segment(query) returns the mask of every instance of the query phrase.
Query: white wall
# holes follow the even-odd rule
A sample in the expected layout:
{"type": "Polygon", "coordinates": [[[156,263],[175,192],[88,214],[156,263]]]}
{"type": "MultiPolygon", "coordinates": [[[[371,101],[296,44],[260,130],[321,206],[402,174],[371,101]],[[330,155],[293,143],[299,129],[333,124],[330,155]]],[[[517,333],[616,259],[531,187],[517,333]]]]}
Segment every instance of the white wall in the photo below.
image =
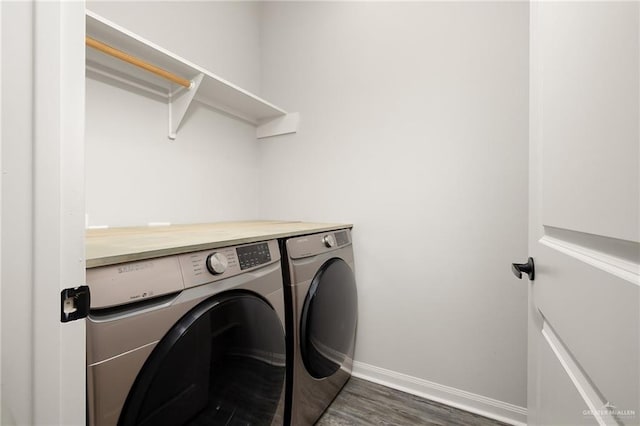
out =
{"type": "MultiPolygon", "coordinates": [[[[254,219],[258,212],[257,182],[258,172],[258,157],[254,126],[218,113],[199,103],[192,104],[174,142],[167,138],[168,109],[163,101],[93,76],[87,79],[86,134],[86,204],[90,225],[144,225],[150,222],[165,222],[180,223],[254,219]]],[[[258,92],[260,80],[260,6],[250,2],[88,2],[89,9],[250,91],[258,92]]]]}
{"type": "Polygon", "coordinates": [[[527,231],[528,3],[502,3],[266,2],[262,24],[262,96],[302,114],[299,133],[261,142],[261,217],[321,221],[353,222],[360,309],[356,361],[429,381],[520,406],[526,406],[526,285],[512,276],[509,263],[526,259],[527,231]]]}

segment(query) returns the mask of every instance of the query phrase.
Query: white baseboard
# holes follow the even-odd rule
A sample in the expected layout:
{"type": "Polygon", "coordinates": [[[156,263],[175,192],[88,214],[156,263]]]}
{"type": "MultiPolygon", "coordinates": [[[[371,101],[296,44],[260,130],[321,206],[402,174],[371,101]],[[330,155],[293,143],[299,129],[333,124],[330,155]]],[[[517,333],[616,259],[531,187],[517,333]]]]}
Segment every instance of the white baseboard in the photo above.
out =
{"type": "Polygon", "coordinates": [[[436,383],[360,362],[354,360],[352,376],[353,376],[434,401],[516,426],[526,426],[527,412],[526,408],[436,383]]]}

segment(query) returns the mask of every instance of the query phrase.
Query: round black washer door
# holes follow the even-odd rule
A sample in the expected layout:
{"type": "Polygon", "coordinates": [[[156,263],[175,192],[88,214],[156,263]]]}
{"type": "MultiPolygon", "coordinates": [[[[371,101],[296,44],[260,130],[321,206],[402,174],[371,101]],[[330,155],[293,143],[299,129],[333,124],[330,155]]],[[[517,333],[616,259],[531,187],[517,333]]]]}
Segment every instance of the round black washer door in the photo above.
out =
{"type": "Polygon", "coordinates": [[[282,324],[273,308],[260,297],[247,293],[231,293],[205,300],[183,316],[157,344],[139,373],[131,389],[119,418],[119,425],[270,425],[278,409],[285,382],[285,337],[282,324]]]}
{"type": "Polygon", "coordinates": [[[344,362],[346,357],[352,357],[355,340],[357,317],[357,293],[354,275],[352,270],[345,261],[339,258],[332,258],[323,264],[313,279],[305,299],[302,312],[300,334],[301,353],[304,364],[307,370],[313,377],[318,379],[328,377],[335,373],[344,362]]]}

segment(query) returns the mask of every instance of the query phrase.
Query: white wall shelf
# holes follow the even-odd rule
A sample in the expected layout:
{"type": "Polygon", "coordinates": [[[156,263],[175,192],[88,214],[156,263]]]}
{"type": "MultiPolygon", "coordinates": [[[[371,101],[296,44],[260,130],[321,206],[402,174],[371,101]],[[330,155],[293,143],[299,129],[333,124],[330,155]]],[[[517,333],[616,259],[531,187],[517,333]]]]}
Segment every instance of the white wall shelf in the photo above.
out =
{"type": "Polygon", "coordinates": [[[175,139],[178,130],[192,101],[197,100],[213,108],[252,124],[256,127],[256,138],[263,138],[297,132],[299,113],[288,113],[280,108],[194,64],[92,12],[86,10],[86,35],[110,46],[191,81],[191,87],[185,88],[149,72],[89,47],[86,50],[86,67],[88,76],[97,75],[117,81],[139,90],[144,90],[167,101],[169,114],[169,139],[175,139]]]}

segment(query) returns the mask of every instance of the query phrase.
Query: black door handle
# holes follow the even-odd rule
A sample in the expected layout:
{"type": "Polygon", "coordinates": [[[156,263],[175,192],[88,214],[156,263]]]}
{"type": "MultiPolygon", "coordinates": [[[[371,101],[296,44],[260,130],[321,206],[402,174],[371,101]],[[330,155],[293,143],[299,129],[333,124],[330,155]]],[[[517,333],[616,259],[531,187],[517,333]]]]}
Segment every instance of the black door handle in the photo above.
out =
{"type": "Polygon", "coordinates": [[[512,271],[515,276],[520,279],[522,278],[522,273],[528,274],[529,280],[533,281],[535,277],[535,270],[534,261],[532,257],[528,257],[528,262],[523,264],[519,264],[513,263],[512,266],[512,271]]]}

